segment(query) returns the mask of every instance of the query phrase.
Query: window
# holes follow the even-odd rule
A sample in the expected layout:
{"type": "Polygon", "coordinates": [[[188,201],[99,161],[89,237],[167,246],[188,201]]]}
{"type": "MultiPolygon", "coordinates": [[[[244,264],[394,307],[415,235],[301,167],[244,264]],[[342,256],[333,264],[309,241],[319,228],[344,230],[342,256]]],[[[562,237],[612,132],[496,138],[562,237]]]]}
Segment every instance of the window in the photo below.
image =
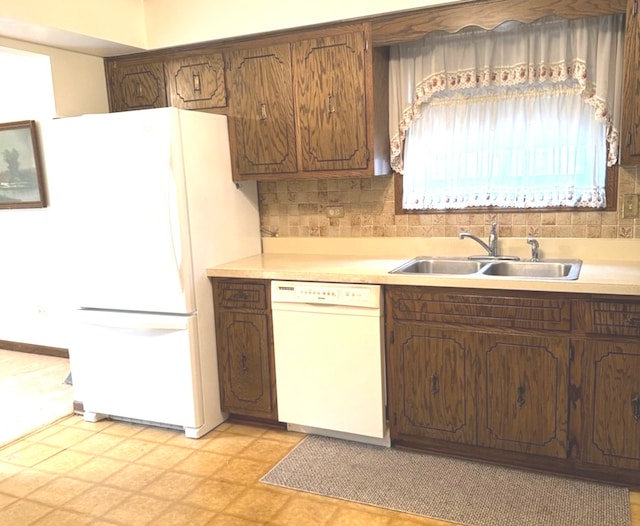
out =
{"type": "Polygon", "coordinates": [[[444,34],[432,35],[417,43],[404,44],[392,47],[391,80],[392,150],[392,167],[403,176],[402,208],[406,210],[464,209],[469,207],[532,208],[582,207],[601,208],[606,206],[606,167],[617,163],[619,107],[624,24],[622,14],[572,21],[550,19],[526,25],[510,22],[493,31],[469,30],[454,35],[444,34]]]}

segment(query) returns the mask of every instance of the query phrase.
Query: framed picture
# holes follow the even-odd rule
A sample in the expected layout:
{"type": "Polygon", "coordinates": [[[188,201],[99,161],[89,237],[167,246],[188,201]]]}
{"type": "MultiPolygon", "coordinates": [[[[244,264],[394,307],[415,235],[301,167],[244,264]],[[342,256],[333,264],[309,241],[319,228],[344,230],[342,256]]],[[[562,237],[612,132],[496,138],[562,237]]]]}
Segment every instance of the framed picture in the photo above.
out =
{"type": "Polygon", "coordinates": [[[46,198],[35,121],[28,120],[0,124],[0,209],[31,208],[46,207],[46,198]]]}

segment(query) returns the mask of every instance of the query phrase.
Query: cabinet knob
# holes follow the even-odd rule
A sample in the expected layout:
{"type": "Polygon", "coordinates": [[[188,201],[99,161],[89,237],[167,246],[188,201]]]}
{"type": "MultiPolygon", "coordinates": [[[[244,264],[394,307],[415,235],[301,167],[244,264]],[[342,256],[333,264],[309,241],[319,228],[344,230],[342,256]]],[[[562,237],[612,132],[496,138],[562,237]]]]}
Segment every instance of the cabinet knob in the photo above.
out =
{"type": "Polygon", "coordinates": [[[335,113],[334,97],[333,95],[329,95],[328,98],[328,113],[330,114],[335,113]]]}
{"type": "Polygon", "coordinates": [[[200,92],[201,90],[201,84],[200,75],[197,71],[192,74],[192,80],[193,88],[194,92],[200,92]]]}
{"type": "Polygon", "coordinates": [[[439,377],[436,375],[432,375],[431,378],[431,391],[433,395],[434,395],[438,394],[439,390],[439,377]]]}
{"type": "Polygon", "coordinates": [[[526,402],[525,395],[525,387],[522,385],[517,388],[517,403],[519,407],[523,407],[526,402]]]}
{"type": "Polygon", "coordinates": [[[640,396],[636,395],[631,401],[633,414],[636,423],[640,423],[640,396]]]}

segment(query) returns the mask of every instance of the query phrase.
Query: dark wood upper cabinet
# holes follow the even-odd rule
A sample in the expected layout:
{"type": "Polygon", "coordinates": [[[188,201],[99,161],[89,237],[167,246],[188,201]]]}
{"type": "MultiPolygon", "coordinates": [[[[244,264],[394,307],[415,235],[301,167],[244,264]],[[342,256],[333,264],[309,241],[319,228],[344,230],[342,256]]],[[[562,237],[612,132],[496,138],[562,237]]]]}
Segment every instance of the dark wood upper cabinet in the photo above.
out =
{"type": "Polygon", "coordinates": [[[229,122],[234,178],[239,179],[263,174],[282,173],[294,174],[297,170],[296,142],[290,44],[283,44],[229,52],[231,105],[229,122]]]}
{"type": "Polygon", "coordinates": [[[306,172],[330,170],[353,170],[366,169],[369,162],[366,81],[371,75],[366,66],[366,54],[364,33],[360,31],[341,35],[301,41],[293,45],[294,54],[296,98],[302,160],[301,171],[306,172]]]}
{"type": "Polygon", "coordinates": [[[165,65],[166,81],[170,106],[194,110],[221,108],[226,107],[227,103],[224,69],[224,59],[221,53],[205,55],[191,55],[166,61],[165,65]]]}
{"type": "Polygon", "coordinates": [[[109,61],[105,63],[108,88],[110,109],[113,112],[163,107],[167,106],[164,66],[161,62],[122,63],[117,61],[109,61]]]}
{"type": "Polygon", "coordinates": [[[626,19],[626,32],[625,36],[623,100],[621,144],[621,165],[640,164],[640,45],[639,0],[628,0],[626,19]]]}
{"type": "Polygon", "coordinates": [[[369,29],[366,23],[306,32],[286,38],[271,38],[256,42],[257,46],[229,50],[230,118],[230,135],[234,180],[257,179],[265,180],[306,177],[362,176],[389,173],[388,119],[374,117],[374,99],[379,102],[379,111],[386,115],[388,86],[386,81],[387,75],[388,53],[372,52],[368,47],[369,29]],[[374,62],[380,81],[373,81],[374,62]]]}

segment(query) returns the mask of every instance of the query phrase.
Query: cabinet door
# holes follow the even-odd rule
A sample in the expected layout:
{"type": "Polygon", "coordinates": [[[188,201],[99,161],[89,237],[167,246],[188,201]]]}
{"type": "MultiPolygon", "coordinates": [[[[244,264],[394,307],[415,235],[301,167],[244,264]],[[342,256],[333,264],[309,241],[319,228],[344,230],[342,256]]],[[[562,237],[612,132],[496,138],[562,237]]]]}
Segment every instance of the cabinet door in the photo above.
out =
{"type": "Polygon", "coordinates": [[[365,74],[365,40],[362,31],[346,34],[302,41],[294,44],[296,100],[298,114],[301,149],[301,167],[303,171],[365,169],[368,165],[369,156],[367,140],[365,74]]]}
{"type": "Polygon", "coordinates": [[[171,106],[190,110],[208,109],[225,107],[227,102],[224,73],[224,63],[222,54],[212,54],[186,57],[169,61],[165,66],[169,96],[171,106]]]}
{"type": "Polygon", "coordinates": [[[233,413],[251,416],[275,418],[275,406],[272,396],[272,371],[269,356],[269,329],[266,315],[227,311],[216,314],[216,323],[218,351],[218,360],[223,410],[233,413]]]}
{"type": "Polygon", "coordinates": [[[234,173],[234,179],[252,175],[278,173],[292,173],[297,171],[296,140],[295,133],[291,68],[291,57],[289,44],[276,46],[237,51],[230,54],[230,118],[229,122],[234,173]]]}
{"type": "Polygon", "coordinates": [[[623,99],[624,111],[622,112],[621,161],[623,165],[640,163],[640,30],[640,26],[637,0],[628,0],[628,4],[626,17],[624,82],[623,87],[623,99]]]}
{"type": "Polygon", "coordinates": [[[393,439],[400,435],[406,435],[473,444],[475,440],[475,376],[472,356],[463,332],[426,329],[423,325],[396,322],[394,326],[393,342],[388,351],[390,424],[393,439]]]}
{"type": "Polygon", "coordinates": [[[163,107],[167,106],[165,87],[164,68],[163,63],[146,63],[131,65],[123,65],[117,62],[108,62],[107,67],[107,79],[110,101],[110,108],[111,112],[163,107]]]}
{"type": "Polygon", "coordinates": [[[640,469],[640,344],[636,342],[592,341],[577,343],[576,347],[581,364],[583,382],[580,390],[582,394],[584,407],[582,441],[581,447],[585,461],[602,465],[624,468],[640,469]]]}
{"type": "Polygon", "coordinates": [[[478,444],[490,447],[557,457],[566,458],[569,353],[569,340],[565,338],[481,334],[476,336],[475,346],[480,350],[481,373],[478,384],[478,444]]]}

